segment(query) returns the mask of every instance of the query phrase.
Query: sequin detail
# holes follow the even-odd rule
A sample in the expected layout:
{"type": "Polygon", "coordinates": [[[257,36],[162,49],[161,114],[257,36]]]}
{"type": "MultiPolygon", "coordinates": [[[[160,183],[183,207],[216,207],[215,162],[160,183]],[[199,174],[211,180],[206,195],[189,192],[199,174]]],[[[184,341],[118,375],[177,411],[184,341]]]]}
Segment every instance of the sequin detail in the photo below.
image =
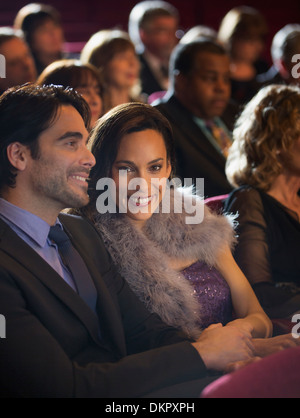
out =
{"type": "Polygon", "coordinates": [[[208,266],[205,262],[198,261],[181,272],[183,275],[190,283],[194,289],[193,294],[198,300],[201,307],[201,320],[199,324],[203,329],[214,323],[221,323],[224,325],[232,319],[232,303],[230,289],[226,281],[218,270],[213,267],[208,266]]]}

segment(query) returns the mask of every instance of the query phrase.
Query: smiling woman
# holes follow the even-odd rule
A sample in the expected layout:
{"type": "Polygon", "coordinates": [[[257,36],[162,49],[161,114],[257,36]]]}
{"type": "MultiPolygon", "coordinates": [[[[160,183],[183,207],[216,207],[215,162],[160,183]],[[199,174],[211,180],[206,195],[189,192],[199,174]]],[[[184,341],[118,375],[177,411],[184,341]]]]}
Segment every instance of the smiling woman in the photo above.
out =
{"type": "Polygon", "coordinates": [[[235,264],[230,251],[230,247],[234,240],[234,232],[231,225],[232,218],[214,215],[204,206],[200,197],[173,184],[171,189],[167,189],[174,165],[174,149],[172,133],[168,120],[157,110],[151,106],[139,103],[128,103],[115,108],[101,118],[91,134],[91,149],[98,163],[91,171],[90,194],[90,203],[79,212],[92,220],[101,234],[110,253],[120,272],[149,310],[158,314],[167,324],[180,328],[185,332],[194,337],[200,334],[201,329],[218,322],[244,329],[251,327],[253,336],[269,336],[271,331],[270,322],[261,309],[247,281],[235,264]],[[110,179],[116,193],[116,201],[117,211],[112,213],[97,213],[97,201],[106,191],[97,186],[103,180],[110,179]],[[198,222],[191,224],[186,221],[188,211],[182,201],[187,196],[196,208],[202,208],[205,214],[198,222]],[[232,315],[233,308],[238,319],[233,320],[232,315]],[[172,203],[164,206],[166,200],[172,203]]]}
{"type": "Polygon", "coordinates": [[[170,161],[168,161],[166,149],[162,135],[154,130],[148,129],[141,132],[133,132],[124,136],[121,140],[116,159],[112,167],[112,178],[115,182],[116,186],[117,196],[123,196],[124,201],[117,200],[117,206],[123,208],[128,208],[128,216],[137,223],[137,226],[142,227],[146,221],[158,207],[163,197],[166,186],[166,181],[169,177],[171,173],[171,168],[170,161]],[[134,184],[131,184],[130,190],[128,187],[130,181],[139,179],[144,181],[139,181],[139,188],[138,192],[134,192],[134,184]],[[158,180],[156,183],[154,179],[158,180]]]}

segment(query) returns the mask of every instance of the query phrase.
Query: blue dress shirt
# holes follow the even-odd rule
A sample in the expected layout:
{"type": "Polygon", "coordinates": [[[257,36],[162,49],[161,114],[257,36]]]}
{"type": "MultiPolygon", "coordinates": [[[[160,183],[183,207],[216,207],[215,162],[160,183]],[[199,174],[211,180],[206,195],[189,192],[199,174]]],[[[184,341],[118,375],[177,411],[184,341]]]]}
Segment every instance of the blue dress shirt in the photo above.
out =
{"type": "MultiPolygon", "coordinates": [[[[10,203],[4,199],[0,197],[0,218],[10,226],[13,231],[44,259],[76,292],[76,287],[72,277],[68,269],[64,266],[57,248],[57,245],[51,241],[48,237],[50,225],[37,216],[10,203]]],[[[58,218],[56,222],[61,225],[58,218]]]]}

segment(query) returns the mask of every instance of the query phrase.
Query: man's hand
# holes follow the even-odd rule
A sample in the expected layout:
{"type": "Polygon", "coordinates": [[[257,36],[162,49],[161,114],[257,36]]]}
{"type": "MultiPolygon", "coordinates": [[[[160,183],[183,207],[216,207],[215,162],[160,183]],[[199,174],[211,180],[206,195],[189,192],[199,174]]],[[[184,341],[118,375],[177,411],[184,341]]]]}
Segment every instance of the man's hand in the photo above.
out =
{"type": "Polygon", "coordinates": [[[196,342],[192,344],[199,353],[207,368],[211,370],[220,371],[228,371],[228,366],[233,363],[240,362],[249,362],[255,358],[255,350],[252,341],[252,328],[250,324],[242,329],[234,327],[223,327],[222,324],[213,324],[204,331],[196,342]]]}

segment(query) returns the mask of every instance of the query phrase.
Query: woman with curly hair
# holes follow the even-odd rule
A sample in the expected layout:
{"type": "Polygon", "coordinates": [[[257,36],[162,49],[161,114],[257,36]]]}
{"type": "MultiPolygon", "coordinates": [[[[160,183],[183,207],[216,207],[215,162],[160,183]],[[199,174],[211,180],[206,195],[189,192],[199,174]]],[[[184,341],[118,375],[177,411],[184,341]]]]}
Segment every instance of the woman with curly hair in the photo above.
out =
{"type": "Polygon", "coordinates": [[[270,317],[284,318],[290,317],[300,309],[300,187],[300,89],[295,86],[272,85],[262,89],[248,104],[237,121],[233,134],[234,141],[230,151],[226,166],[227,178],[236,189],[230,194],[225,206],[225,212],[238,212],[238,244],[235,251],[235,259],[253,287],[263,307],[270,317]]]}

